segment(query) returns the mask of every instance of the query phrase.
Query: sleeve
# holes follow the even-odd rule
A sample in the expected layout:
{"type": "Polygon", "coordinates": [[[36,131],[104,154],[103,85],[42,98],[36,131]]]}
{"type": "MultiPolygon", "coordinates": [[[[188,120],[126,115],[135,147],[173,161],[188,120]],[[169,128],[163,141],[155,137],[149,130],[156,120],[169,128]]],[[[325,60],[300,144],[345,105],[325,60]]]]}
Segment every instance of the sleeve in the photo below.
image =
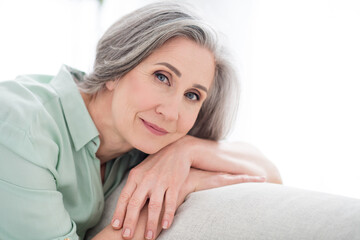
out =
{"type": "Polygon", "coordinates": [[[39,239],[52,239],[61,240],[68,239],[75,240],[80,239],[76,233],[76,224],[71,219],[64,206],[62,193],[57,191],[55,178],[52,172],[37,159],[30,140],[26,135],[26,133],[16,129],[10,130],[1,126],[0,142],[0,191],[0,239],[39,239]]]}

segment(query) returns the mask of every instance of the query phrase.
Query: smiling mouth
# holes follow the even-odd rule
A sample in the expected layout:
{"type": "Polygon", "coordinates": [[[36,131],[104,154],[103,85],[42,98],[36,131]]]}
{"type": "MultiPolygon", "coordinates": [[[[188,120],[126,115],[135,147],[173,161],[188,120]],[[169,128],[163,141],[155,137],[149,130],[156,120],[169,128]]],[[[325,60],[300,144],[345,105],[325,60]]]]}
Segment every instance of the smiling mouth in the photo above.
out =
{"type": "Polygon", "coordinates": [[[142,121],[144,125],[149,131],[155,135],[160,136],[166,135],[169,132],[167,131],[166,130],[161,128],[156,125],[146,121],[145,120],[140,118],[142,121]]]}

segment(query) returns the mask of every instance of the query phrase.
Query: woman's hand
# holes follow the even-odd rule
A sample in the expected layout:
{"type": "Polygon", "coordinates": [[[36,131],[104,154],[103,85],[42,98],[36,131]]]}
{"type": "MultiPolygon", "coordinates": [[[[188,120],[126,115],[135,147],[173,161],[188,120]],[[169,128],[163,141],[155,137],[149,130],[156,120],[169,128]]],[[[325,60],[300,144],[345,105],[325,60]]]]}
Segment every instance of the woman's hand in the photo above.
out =
{"type": "Polygon", "coordinates": [[[137,224],[140,212],[149,198],[148,209],[147,233],[145,235],[148,239],[152,239],[155,235],[159,220],[160,213],[164,204],[164,214],[162,218],[162,225],[164,229],[169,228],[173,220],[176,209],[177,209],[178,195],[183,184],[188,176],[191,164],[188,152],[181,148],[181,139],[161,149],[159,152],[149,156],[141,163],[130,171],[127,182],[120,195],[114,215],[111,223],[114,229],[118,229],[123,228],[123,237],[127,239],[132,238],[137,224]]]}
{"type": "Polygon", "coordinates": [[[172,223],[179,199],[179,193],[183,184],[187,178],[191,167],[212,172],[220,172],[232,174],[226,176],[241,175],[244,182],[248,177],[250,182],[255,180],[252,176],[265,176],[268,182],[281,183],[281,178],[275,166],[269,161],[256,149],[249,144],[241,143],[221,143],[213,141],[201,139],[190,136],[186,136],[165,147],[155,154],[151,155],[147,158],[130,172],[128,180],[120,195],[116,209],[111,223],[114,229],[119,229],[123,227],[123,234],[124,238],[131,239],[137,224],[140,211],[143,207],[147,200],[149,200],[149,205],[147,227],[146,239],[152,239],[155,234],[162,206],[164,206],[164,213],[161,223],[164,229],[169,228],[172,223]]]}
{"type": "MultiPolygon", "coordinates": [[[[188,176],[186,180],[179,191],[179,195],[176,207],[177,208],[182,204],[187,195],[193,192],[198,191],[214,188],[221,187],[228,185],[250,182],[264,182],[266,178],[262,177],[243,175],[237,175],[224,173],[214,172],[205,171],[191,168],[188,176]]],[[[147,206],[145,205],[140,214],[139,219],[138,226],[134,229],[133,238],[136,239],[143,239],[145,232],[145,237],[148,230],[146,221],[147,221],[149,211],[147,206]]],[[[118,239],[116,240],[124,239],[120,234],[119,236],[119,231],[115,230],[109,225],[104,229],[97,235],[92,239],[118,239]]],[[[154,240],[160,233],[161,231],[161,226],[158,224],[154,231],[155,235],[153,237],[154,240]]]]}

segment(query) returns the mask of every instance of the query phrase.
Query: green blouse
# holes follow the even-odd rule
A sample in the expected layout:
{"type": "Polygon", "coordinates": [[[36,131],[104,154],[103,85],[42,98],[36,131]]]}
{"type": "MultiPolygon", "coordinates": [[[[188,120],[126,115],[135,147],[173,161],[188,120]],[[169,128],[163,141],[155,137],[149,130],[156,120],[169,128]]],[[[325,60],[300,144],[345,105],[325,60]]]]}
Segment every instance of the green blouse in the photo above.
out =
{"type": "Polygon", "coordinates": [[[108,196],[120,182],[125,172],[140,162],[146,155],[137,150],[133,150],[110,162],[106,166],[105,182],[102,186],[100,174],[100,162],[95,154],[99,145],[99,134],[89,114],[75,83],[74,78],[81,81],[84,73],[64,65],[56,77],[41,75],[29,75],[19,76],[15,80],[0,82],[0,235],[0,239],[82,239],[88,229],[96,224],[100,218],[104,207],[104,196],[108,196]]]}

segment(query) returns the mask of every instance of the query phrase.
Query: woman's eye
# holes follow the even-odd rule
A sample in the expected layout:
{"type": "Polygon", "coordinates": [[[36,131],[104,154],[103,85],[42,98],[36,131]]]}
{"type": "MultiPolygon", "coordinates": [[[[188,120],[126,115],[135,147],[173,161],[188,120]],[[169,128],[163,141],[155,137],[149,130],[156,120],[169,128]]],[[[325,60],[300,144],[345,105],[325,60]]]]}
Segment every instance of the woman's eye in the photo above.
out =
{"type": "Polygon", "coordinates": [[[163,74],[159,73],[155,73],[156,78],[160,81],[166,83],[168,85],[170,85],[169,79],[163,74]]]}
{"type": "Polygon", "coordinates": [[[191,100],[196,101],[200,99],[198,94],[191,92],[187,92],[189,93],[185,93],[185,97],[186,97],[191,100]]]}

